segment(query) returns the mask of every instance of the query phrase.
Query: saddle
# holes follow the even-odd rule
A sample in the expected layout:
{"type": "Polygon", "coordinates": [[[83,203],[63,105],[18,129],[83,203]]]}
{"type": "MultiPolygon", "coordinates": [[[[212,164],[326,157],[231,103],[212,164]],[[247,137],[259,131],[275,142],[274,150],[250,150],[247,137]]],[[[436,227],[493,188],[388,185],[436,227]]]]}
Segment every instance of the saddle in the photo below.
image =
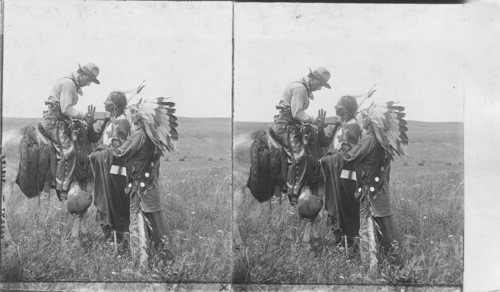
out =
{"type": "MultiPolygon", "coordinates": [[[[43,191],[48,193],[52,187],[56,185],[57,159],[57,153],[54,144],[58,144],[50,136],[44,128],[40,121],[37,126],[27,126],[21,129],[22,138],[19,147],[20,158],[19,165],[19,170],[16,181],[22,191],[29,199],[37,196],[43,191]]],[[[78,171],[78,165],[76,165],[77,169],[78,171]]]]}

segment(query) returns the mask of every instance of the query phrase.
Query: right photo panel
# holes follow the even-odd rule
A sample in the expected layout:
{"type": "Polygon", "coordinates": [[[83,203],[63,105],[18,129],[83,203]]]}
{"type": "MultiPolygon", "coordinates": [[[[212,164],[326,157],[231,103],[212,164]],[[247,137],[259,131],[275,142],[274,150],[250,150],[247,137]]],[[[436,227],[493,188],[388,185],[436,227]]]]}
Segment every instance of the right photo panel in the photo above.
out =
{"type": "Polygon", "coordinates": [[[234,264],[232,283],[239,284],[441,285],[441,289],[455,289],[463,285],[464,257],[464,84],[463,5],[406,5],[263,3],[234,3],[233,188],[233,232],[234,264]]]}

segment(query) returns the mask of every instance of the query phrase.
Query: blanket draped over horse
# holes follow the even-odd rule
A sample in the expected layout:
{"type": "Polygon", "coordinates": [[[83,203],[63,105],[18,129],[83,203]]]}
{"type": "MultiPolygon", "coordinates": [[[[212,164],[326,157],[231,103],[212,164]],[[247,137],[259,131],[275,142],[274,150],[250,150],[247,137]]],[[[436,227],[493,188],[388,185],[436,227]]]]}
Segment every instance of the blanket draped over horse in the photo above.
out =
{"type": "MultiPolygon", "coordinates": [[[[279,195],[283,192],[287,192],[287,182],[291,178],[287,177],[289,167],[294,167],[297,162],[302,163],[304,168],[303,186],[308,186],[314,194],[322,184],[324,180],[319,160],[325,153],[324,147],[328,146],[332,139],[325,135],[323,128],[319,128],[309,125],[294,125],[290,124],[288,128],[295,135],[297,140],[302,144],[303,150],[300,156],[294,156],[295,159],[287,159],[287,153],[276,134],[271,128],[268,131],[260,130],[252,134],[253,143],[251,147],[251,163],[250,172],[247,185],[254,197],[260,202],[268,201],[275,195],[279,195]]],[[[291,194],[288,194],[291,202],[292,198],[291,194]]]]}
{"type": "MultiPolygon", "coordinates": [[[[42,192],[49,192],[51,188],[57,189],[58,182],[56,180],[58,155],[53,142],[44,130],[40,123],[37,131],[34,126],[28,126],[21,129],[22,139],[19,147],[20,151],[20,155],[19,170],[16,181],[22,191],[29,199],[37,196],[42,192]]],[[[74,149],[74,157],[73,176],[66,179],[70,184],[75,180],[83,189],[87,182],[93,178],[89,162],[87,156],[93,151],[92,143],[98,140],[99,134],[94,131],[93,127],[88,127],[84,124],[78,121],[73,121],[67,125],[72,134],[68,135],[75,140],[73,145],[74,149]]]]}

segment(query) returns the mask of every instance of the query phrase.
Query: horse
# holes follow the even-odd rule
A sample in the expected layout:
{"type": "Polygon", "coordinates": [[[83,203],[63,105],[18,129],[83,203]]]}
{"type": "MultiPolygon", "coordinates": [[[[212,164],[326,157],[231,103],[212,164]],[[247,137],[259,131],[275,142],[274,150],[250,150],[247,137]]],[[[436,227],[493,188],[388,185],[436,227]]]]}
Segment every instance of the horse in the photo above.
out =
{"type": "MultiPolygon", "coordinates": [[[[261,189],[261,196],[251,193],[261,203],[271,200],[273,196],[281,196],[283,182],[286,183],[286,159],[280,145],[271,129],[265,130],[261,129],[252,133],[247,133],[237,136],[233,141],[233,206],[232,229],[234,245],[235,249],[239,249],[244,244],[238,223],[239,214],[247,192],[249,183],[249,179],[251,175],[256,175],[263,179],[264,183],[257,187],[261,189]],[[260,173],[250,173],[255,170],[255,165],[259,159],[266,161],[270,172],[260,173]],[[270,158],[264,158],[262,152],[256,148],[262,149],[266,149],[270,158]],[[253,171],[251,165],[254,164],[253,171]]],[[[330,123],[325,127],[313,131],[309,130],[309,134],[303,134],[303,140],[308,152],[314,154],[309,157],[311,161],[307,163],[317,167],[308,167],[306,175],[306,184],[301,191],[301,196],[306,194],[315,196],[320,198],[324,198],[324,180],[320,164],[318,160],[326,154],[326,149],[318,144],[318,131],[323,131],[328,139],[331,139],[339,124],[337,123],[330,123]]],[[[311,240],[319,238],[318,224],[314,224],[320,221],[323,216],[322,211],[316,217],[306,221],[302,241],[309,244],[311,240]]]]}
{"type": "MultiPolygon", "coordinates": [[[[18,148],[17,154],[2,154],[5,158],[3,162],[5,170],[2,192],[2,213],[6,214],[13,191],[14,184],[18,184],[23,194],[30,198],[38,197],[43,193],[50,193],[51,187],[51,174],[55,173],[56,154],[51,141],[41,133],[40,124],[38,131],[33,125],[25,126],[7,142],[6,146],[18,148]]],[[[78,120],[71,120],[69,126],[71,137],[76,149],[76,156],[75,175],[69,188],[67,204],[70,210],[70,204],[83,204],[80,199],[70,200],[70,198],[81,198],[81,194],[86,195],[83,200],[91,203],[94,186],[94,180],[88,156],[93,150],[87,125],[78,120]]],[[[72,212],[75,218],[70,237],[83,239],[87,235],[88,207],[78,212],[72,212]]],[[[2,221],[2,234],[5,242],[13,242],[8,226],[6,215],[2,221]]]]}

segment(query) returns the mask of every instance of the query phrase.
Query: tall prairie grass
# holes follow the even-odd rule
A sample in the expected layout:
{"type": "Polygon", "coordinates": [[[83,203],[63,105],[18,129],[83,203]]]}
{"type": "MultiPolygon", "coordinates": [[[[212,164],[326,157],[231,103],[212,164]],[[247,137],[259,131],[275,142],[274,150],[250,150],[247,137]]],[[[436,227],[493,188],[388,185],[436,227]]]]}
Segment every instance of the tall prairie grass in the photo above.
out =
{"type": "Polygon", "coordinates": [[[404,236],[404,242],[399,249],[404,263],[401,267],[396,267],[386,262],[380,263],[378,273],[369,276],[362,266],[358,256],[348,256],[343,248],[334,246],[332,237],[329,233],[324,218],[320,222],[321,238],[310,247],[301,242],[304,223],[299,218],[295,208],[291,206],[285,198],[280,208],[277,197],[270,203],[260,204],[248,195],[239,219],[242,235],[248,249],[235,253],[235,265],[233,279],[236,283],[290,283],[303,284],[307,283],[362,284],[394,284],[461,285],[463,270],[463,187],[463,174],[454,172],[435,175],[407,176],[398,177],[398,181],[391,183],[391,197],[395,213],[394,218],[396,225],[404,236]]]}
{"type": "MultiPolygon", "coordinates": [[[[395,159],[391,172],[390,192],[396,226],[403,235],[403,243],[399,249],[402,260],[402,266],[392,265],[386,261],[381,261],[377,273],[368,273],[362,265],[358,253],[350,254],[342,247],[334,246],[333,237],[326,224],[326,216],[324,209],[318,223],[321,237],[310,246],[301,242],[304,228],[304,224],[284,195],[281,206],[277,197],[270,202],[259,204],[247,190],[238,222],[246,248],[236,251],[233,278],[234,283],[299,284],[344,284],[461,285],[463,272],[464,215],[463,208],[464,191],[463,178],[463,139],[461,123],[431,123],[409,122],[410,136],[409,157],[395,159]]],[[[236,136],[266,127],[263,123],[235,123],[236,136]]],[[[238,167],[249,167],[248,157],[238,157],[238,167]]]]}
{"type": "MultiPolygon", "coordinates": [[[[58,201],[53,191],[50,197],[45,196],[28,200],[16,186],[6,214],[14,243],[8,245],[2,244],[2,257],[1,274],[4,281],[150,281],[173,282],[229,282],[232,265],[230,220],[231,216],[231,183],[229,119],[206,120],[201,128],[195,126],[199,121],[181,118],[179,131],[182,136],[179,142],[179,153],[167,155],[160,165],[160,188],[163,208],[174,237],[174,243],[176,248],[175,262],[164,262],[158,254],[151,253],[148,267],[140,271],[131,269],[130,253],[116,253],[114,244],[103,243],[103,234],[95,220],[95,207],[90,207],[88,228],[90,241],[84,242],[70,238],[71,229],[74,218],[67,211],[66,206],[58,201]],[[192,144],[192,141],[211,141],[215,146],[211,144],[192,144]],[[203,130],[214,126],[214,131],[203,130]],[[180,156],[185,157],[183,161],[178,160],[180,156]],[[226,147],[219,145],[225,143],[226,147]]],[[[9,157],[18,154],[15,146],[9,145],[2,150],[9,157]]]]}

